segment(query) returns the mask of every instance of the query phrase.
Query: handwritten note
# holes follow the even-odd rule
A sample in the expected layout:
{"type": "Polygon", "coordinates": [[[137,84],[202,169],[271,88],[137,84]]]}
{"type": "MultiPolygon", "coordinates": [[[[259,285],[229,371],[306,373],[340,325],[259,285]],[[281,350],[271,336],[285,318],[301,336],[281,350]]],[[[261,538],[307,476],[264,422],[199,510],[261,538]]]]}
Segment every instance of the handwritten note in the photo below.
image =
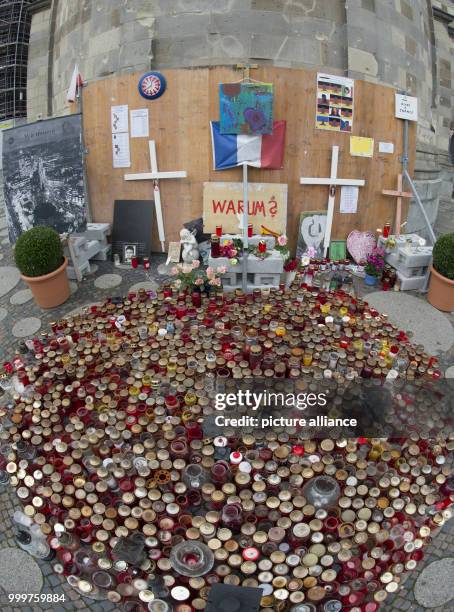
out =
{"type": "Polygon", "coordinates": [[[357,211],[359,188],[355,186],[343,186],[341,189],[340,208],[340,212],[349,214],[356,213],[357,211]]]}
{"type": "Polygon", "coordinates": [[[149,135],[149,113],[147,108],[142,109],[135,109],[130,111],[131,127],[131,138],[148,137],[149,135]]]}
{"type": "Polygon", "coordinates": [[[418,99],[415,97],[407,96],[399,94],[395,94],[395,116],[398,118],[414,121],[418,121],[418,99]]]}

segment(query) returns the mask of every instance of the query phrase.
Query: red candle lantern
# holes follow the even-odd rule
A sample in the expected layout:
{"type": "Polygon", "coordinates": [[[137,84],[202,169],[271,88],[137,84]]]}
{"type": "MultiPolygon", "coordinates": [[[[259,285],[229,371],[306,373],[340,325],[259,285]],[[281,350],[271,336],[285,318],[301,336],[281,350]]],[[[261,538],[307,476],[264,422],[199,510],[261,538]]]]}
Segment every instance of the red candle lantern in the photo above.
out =
{"type": "Polygon", "coordinates": [[[261,253],[265,253],[266,251],[266,243],[264,240],[260,240],[258,244],[258,252],[261,253]]]}
{"type": "Polygon", "coordinates": [[[138,266],[138,257],[135,256],[131,258],[131,265],[133,269],[136,269],[138,266]]]}
{"type": "Polygon", "coordinates": [[[251,238],[253,235],[253,226],[252,224],[248,224],[248,238],[251,238]]]}
{"type": "Polygon", "coordinates": [[[217,225],[216,228],[215,232],[218,237],[220,238],[222,235],[222,225],[217,225]]]}

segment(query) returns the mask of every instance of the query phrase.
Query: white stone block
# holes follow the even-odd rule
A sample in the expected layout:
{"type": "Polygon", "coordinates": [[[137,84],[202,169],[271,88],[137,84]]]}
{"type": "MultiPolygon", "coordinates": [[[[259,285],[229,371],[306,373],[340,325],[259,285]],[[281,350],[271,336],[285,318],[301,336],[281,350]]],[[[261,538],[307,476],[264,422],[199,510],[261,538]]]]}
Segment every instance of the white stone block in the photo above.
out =
{"type": "Polygon", "coordinates": [[[401,248],[398,249],[397,260],[398,265],[409,267],[408,268],[429,266],[431,264],[432,258],[433,247],[429,246],[422,247],[412,247],[411,249],[401,248]]]}
{"type": "Polygon", "coordinates": [[[96,261],[106,261],[109,257],[111,249],[111,244],[106,244],[108,245],[102,247],[91,259],[95,260],[96,261]]]}
{"type": "Polygon", "coordinates": [[[425,280],[426,276],[407,277],[398,271],[397,275],[400,281],[400,286],[401,290],[418,290],[424,288],[425,280]]]}
{"type": "Polygon", "coordinates": [[[280,274],[264,273],[255,273],[254,276],[254,285],[267,286],[271,286],[278,287],[280,283],[281,276],[280,274]]]}
{"type": "Polygon", "coordinates": [[[256,273],[279,274],[283,271],[283,259],[279,252],[273,251],[269,256],[263,259],[257,257],[253,255],[249,255],[248,260],[248,272],[252,273],[256,273]]]}

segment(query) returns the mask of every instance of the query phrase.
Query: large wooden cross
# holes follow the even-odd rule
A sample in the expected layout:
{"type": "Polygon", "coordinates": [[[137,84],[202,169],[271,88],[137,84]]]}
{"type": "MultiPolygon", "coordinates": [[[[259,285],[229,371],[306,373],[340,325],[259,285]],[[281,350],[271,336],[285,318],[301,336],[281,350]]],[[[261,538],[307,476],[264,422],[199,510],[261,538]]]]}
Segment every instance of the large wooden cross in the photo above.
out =
{"type": "Polygon", "coordinates": [[[139,180],[153,180],[154,196],[154,200],[155,204],[159,239],[161,243],[162,252],[165,252],[165,235],[159,183],[159,179],[170,179],[183,178],[187,177],[187,171],[175,171],[159,172],[158,170],[156,150],[156,145],[154,140],[149,140],[149,148],[151,172],[134,174],[125,174],[124,179],[128,181],[139,180]]]}
{"type": "Polygon", "coordinates": [[[330,242],[334,211],[336,190],[336,186],[356,186],[360,187],[365,185],[365,180],[359,179],[347,179],[337,178],[339,151],[339,147],[333,145],[332,149],[331,170],[329,178],[324,178],[300,177],[300,184],[307,185],[325,185],[330,186],[328,203],[326,229],[324,240],[324,257],[326,257],[330,242]]]}
{"type": "Polygon", "coordinates": [[[383,190],[382,193],[384,195],[395,197],[397,198],[397,202],[395,220],[395,224],[393,230],[394,235],[399,238],[400,234],[401,225],[402,207],[402,198],[413,198],[413,192],[403,192],[403,175],[398,173],[398,182],[396,191],[392,190],[383,190]]]}

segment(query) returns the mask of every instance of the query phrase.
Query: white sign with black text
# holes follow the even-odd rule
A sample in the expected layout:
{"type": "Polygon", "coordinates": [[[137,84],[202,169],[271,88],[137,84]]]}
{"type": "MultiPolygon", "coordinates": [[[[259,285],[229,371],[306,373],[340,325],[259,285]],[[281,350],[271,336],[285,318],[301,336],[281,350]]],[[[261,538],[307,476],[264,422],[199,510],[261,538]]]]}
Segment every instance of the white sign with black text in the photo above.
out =
{"type": "Polygon", "coordinates": [[[399,94],[396,94],[395,99],[395,116],[398,118],[414,121],[418,121],[418,100],[416,97],[412,97],[399,94]]]}

